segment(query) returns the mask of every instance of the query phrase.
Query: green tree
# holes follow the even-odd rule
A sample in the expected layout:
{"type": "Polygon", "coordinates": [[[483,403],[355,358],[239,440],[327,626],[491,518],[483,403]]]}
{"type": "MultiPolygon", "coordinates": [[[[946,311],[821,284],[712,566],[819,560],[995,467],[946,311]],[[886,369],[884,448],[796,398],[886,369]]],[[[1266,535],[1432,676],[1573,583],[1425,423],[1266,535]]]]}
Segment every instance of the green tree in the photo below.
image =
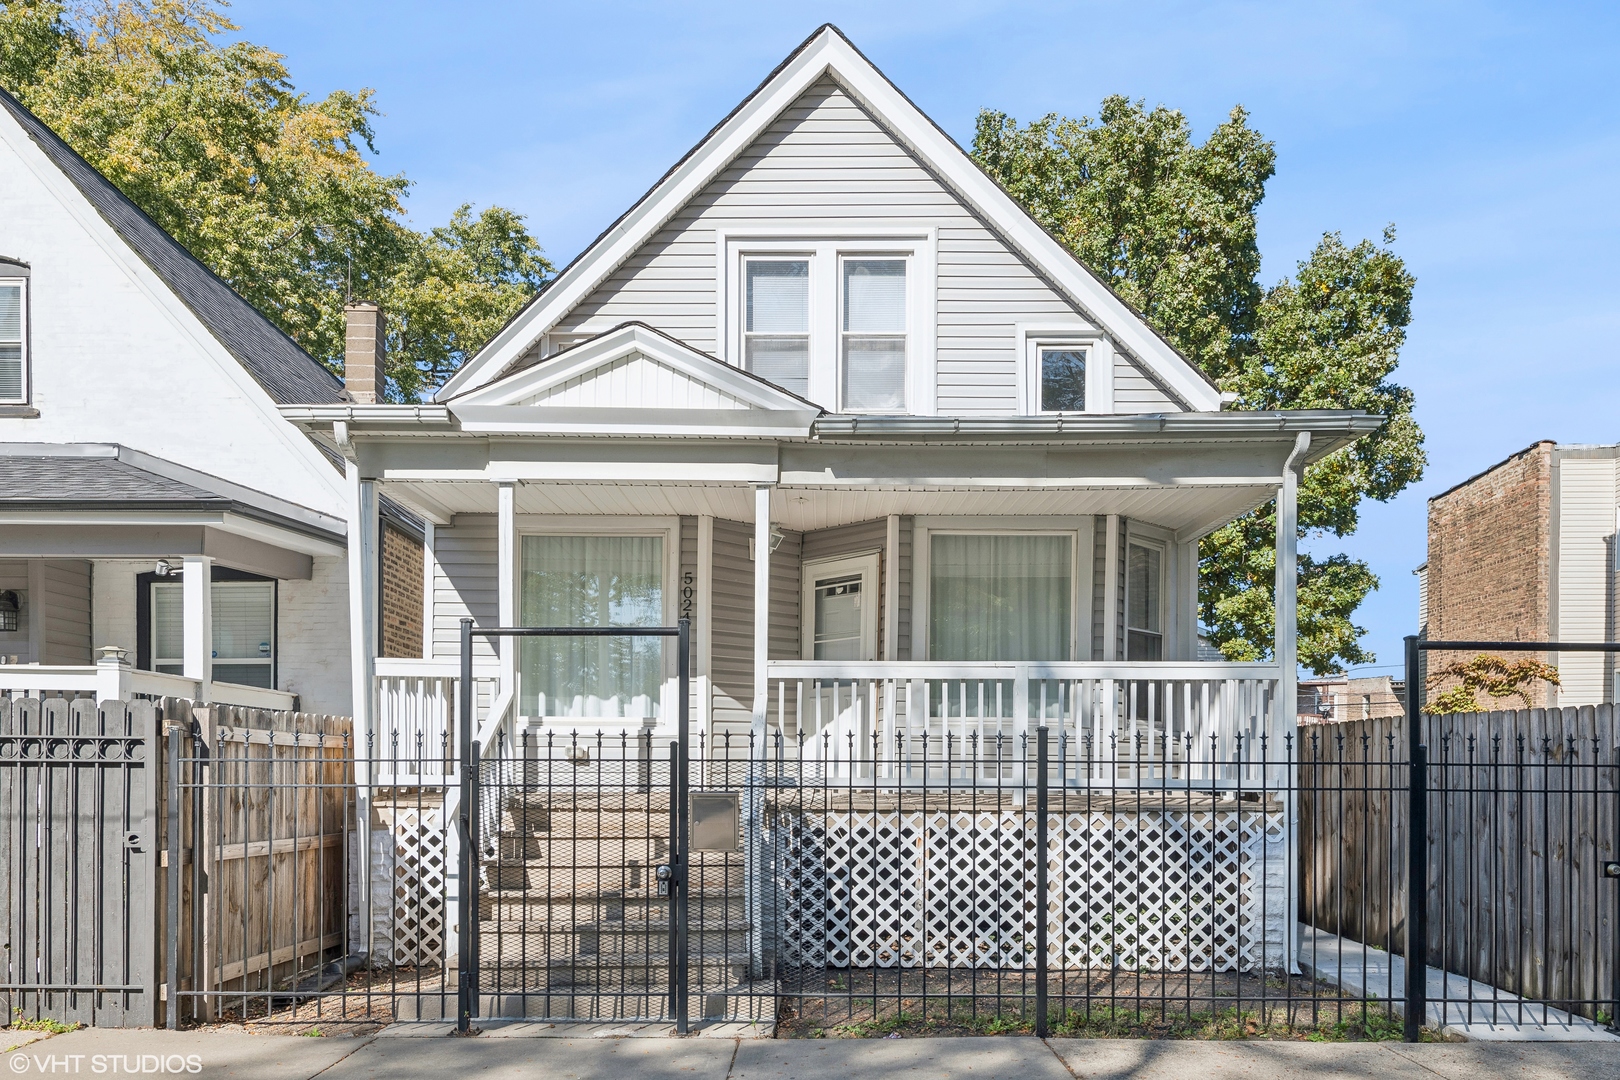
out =
{"type": "Polygon", "coordinates": [[[370,90],[336,91],[317,101],[296,93],[281,56],[262,46],[221,40],[235,28],[217,0],[111,0],[78,9],[42,0],[0,0],[0,82],[184,245],[314,355],[341,371],[344,301],[351,293],[383,302],[391,321],[387,395],[410,400],[440,381],[543,282],[552,269],[518,214],[495,206],[474,217],[465,206],[442,228],[417,233],[404,220],[405,176],[379,174],[369,163],[376,112],[370,90]]]}
{"type": "MultiPolygon", "coordinates": [[[[1116,96],[1105,99],[1097,119],[1048,116],[1022,127],[1006,114],[986,110],[979,115],[972,154],[1029,211],[1178,349],[1248,409],[1363,409],[1386,418],[1380,430],[1308,468],[1300,491],[1300,537],[1346,536],[1355,531],[1362,499],[1387,500],[1420,477],[1425,458],[1409,390],[1390,381],[1410,318],[1414,279],[1391,249],[1395,232],[1386,228],[1380,245],[1367,240],[1348,247],[1337,233],[1326,233],[1292,278],[1262,287],[1255,213],[1275,168],[1275,147],[1250,126],[1239,107],[1199,145],[1182,113],[1116,96]]],[[[1276,509],[1272,503],[1206,537],[1201,548],[1200,621],[1224,654],[1231,659],[1262,659],[1273,647],[1276,509]]],[[[1359,643],[1364,631],[1352,622],[1355,609],[1379,582],[1364,562],[1339,554],[1322,557],[1306,552],[1299,562],[1300,663],[1321,674],[1374,659],[1359,643]]]]}

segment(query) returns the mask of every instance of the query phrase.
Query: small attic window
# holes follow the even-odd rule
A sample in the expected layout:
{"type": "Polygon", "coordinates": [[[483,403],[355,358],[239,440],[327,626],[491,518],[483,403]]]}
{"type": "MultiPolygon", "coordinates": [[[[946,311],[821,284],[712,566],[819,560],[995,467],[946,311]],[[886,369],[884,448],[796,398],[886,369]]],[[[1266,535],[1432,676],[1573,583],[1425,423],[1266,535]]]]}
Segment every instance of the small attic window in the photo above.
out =
{"type": "Polygon", "coordinates": [[[27,267],[0,258],[0,404],[25,404],[29,399],[29,375],[27,349],[27,267]]]}

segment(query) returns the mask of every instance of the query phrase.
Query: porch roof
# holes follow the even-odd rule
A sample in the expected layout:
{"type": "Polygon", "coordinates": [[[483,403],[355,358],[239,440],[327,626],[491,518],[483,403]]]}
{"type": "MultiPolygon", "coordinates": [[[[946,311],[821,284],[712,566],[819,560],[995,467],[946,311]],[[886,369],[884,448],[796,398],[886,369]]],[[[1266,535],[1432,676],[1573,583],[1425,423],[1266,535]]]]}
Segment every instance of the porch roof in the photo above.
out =
{"type": "Polygon", "coordinates": [[[318,512],[117,444],[72,443],[68,444],[8,444],[0,450],[0,556],[139,558],[208,554],[234,567],[281,578],[309,578],[312,555],[342,554],[346,523],[318,512]]]}
{"type": "Polygon", "coordinates": [[[344,452],[390,496],[444,525],[457,514],[496,512],[498,483],[517,484],[517,513],[583,515],[712,515],[733,520],[752,520],[754,486],[774,486],[773,520],[785,528],[810,531],[895,514],[968,517],[1120,514],[1168,528],[1184,539],[1197,538],[1274,497],[1287,459],[1303,434],[1311,436],[1307,460],[1318,460],[1379,426],[1381,419],[1357,412],[1294,412],[1062,417],[822,417],[804,436],[789,438],[586,437],[562,434],[466,432],[452,412],[437,406],[345,406],[338,410],[306,408],[298,419],[308,431],[343,443],[344,452]]]}

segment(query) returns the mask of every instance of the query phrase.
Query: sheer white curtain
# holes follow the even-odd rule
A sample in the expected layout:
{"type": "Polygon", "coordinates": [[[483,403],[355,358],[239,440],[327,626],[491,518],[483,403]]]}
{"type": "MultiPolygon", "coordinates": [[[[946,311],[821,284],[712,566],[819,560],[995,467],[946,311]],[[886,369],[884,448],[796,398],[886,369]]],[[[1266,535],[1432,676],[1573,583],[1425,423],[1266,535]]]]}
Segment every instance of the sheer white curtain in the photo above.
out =
{"type": "Polygon", "coordinates": [[[1065,536],[932,534],[930,542],[929,655],[934,661],[1070,660],[1071,606],[1073,602],[1071,539],[1065,536]]]}
{"type": "MultiPolygon", "coordinates": [[[[522,541],[520,621],[527,626],[656,626],[663,622],[663,540],[655,536],[525,536],[522,541]]],[[[656,717],[663,670],[661,638],[524,638],[520,655],[520,712],[527,716],[637,718],[656,717]]]]}

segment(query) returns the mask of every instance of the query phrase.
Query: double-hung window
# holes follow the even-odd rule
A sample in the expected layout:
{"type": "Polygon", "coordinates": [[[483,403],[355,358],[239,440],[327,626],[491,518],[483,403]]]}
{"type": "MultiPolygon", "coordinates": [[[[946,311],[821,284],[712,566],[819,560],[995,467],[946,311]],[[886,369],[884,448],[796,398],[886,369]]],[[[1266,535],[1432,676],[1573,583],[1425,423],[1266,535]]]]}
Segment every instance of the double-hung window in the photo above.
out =
{"type": "Polygon", "coordinates": [[[842,321],[840,342],[841,406],[845,411],[902,412],[906,406],[905,394],[908,327],[907,316],[907,261],[902,258],[844,258],[842,265],[842,321]]]}
{"type": "Polygon", "coordinates": [[[810,260],[801,258],[749,258],[745,264],[745,322],[744,345],[746,369],[775,384],[802,396],[808,396],[810,352],[810,260]]]}
{"type": "Polygon", "coordinates": [[[7,265],[0,261],[0,404],[22,404],[28,401],[28,372],[26,350],[26,278],[6,276],[7,265]]]}
{"type": "Polygon", "coordinates": [[[1126,589],[1126,660],[1156,661],[1164,659],[1162,581],[1164,553],[1159,546],[1132,541],[1127,546],[1126,589]]]}
{"type": "MultiPolygon", "coordinates": [[[[240,685],[275,688],[275,583],[271,581],[216,581],[211,584],[213,680],[240,685]]],[[[183,585],[174,581],[151,584],[151,633],[150,652],[153,670],[182,675],[184,660],[183,585]]]]}

